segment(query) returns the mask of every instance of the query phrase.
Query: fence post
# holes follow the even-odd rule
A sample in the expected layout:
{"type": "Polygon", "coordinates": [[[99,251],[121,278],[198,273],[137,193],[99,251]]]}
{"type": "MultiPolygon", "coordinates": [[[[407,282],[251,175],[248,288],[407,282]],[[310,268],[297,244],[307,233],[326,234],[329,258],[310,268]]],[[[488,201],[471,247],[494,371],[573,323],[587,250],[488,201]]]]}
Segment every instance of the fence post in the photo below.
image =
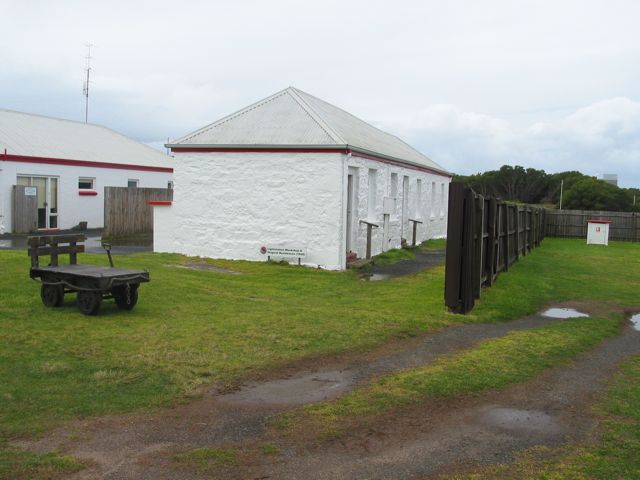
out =
{"type": "Polygon", "coordinates": [[[489,205],[487,214],[488,218],[488,230],[487,247],[485,263],[486,277],[487,275],[486,281],[488,286],[494,285],[493,284],[497,268],[495,264],[497,246],[496,237],[496,229],[498,228],[497,215],[496,217],[497,203],[494,197],[489,198],[489,205]]]}
{"type": "Polygon", "coordinates": [[[445,279],[445,305],[453,311],[460,313],[461,305],[462,252],[464,213],[464,187],[463,183],[451,182],[449,190],[448,213],[445,279]]]}

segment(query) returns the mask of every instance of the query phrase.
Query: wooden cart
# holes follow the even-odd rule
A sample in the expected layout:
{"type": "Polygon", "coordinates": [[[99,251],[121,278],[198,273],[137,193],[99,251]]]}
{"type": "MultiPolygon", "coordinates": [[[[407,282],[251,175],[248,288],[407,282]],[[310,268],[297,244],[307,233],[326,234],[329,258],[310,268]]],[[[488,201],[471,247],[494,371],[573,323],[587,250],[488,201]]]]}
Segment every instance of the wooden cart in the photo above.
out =
{"type": "Polygon", "coordinates": [[[77,292],[77,303],[81,312],[87,315],[95,315],[98,311],[102,300],[113,298],[120,309],[132,310],[138,301],[138,288],[141,283],[151,281],[147,271],[114,268],[109,244],[103,244],[109,259],[110,267],[77,264],[77,254],[85,251],[83,243],[87,238],[83,235],[49,235],[28,237],[28,252],[31,258],[30,278],[41,280],[41,297],[43,304],[49,307],[57,307],[62,305],[65,293],[77,292]],[[59,265],[60,254],[69,254],[69,264],[59,265]],[[40,266],[40,256],[50,256],[49,266],[40,266]]]}

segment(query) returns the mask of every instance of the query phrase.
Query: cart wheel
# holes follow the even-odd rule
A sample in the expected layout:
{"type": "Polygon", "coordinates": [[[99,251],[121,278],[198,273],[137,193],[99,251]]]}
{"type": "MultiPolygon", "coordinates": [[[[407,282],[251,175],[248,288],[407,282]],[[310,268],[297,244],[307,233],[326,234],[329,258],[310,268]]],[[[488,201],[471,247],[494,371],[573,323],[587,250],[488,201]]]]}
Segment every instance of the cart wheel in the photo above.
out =
{"type": "Polygon", "coordinates": [[[44,305],[48,307],[58,307],[62,305],[64,298],[64,290],[61,285],[57,285],[43,284],[41,287],[41,298],[44,305]]]}
{"type": "Polygon", "coordinates": [[[130,284],[126,285],[120,286],[112,288],[112,294],[119,309],[128,310],[132,310],[137,303],[138,299],[138,292],[137,292],[139,284],[130,284]],[[127,293],[127,288],[129,290],[127,293]]]}
{"type": "Polygon", "coordinates": [[[88,315],[94,315],[97,313],[101,303],[102,298],[101,293],[97,292],[87,291],[79,291],[77,295],[77,303],[80,310],[83,314],[88,315]]]}

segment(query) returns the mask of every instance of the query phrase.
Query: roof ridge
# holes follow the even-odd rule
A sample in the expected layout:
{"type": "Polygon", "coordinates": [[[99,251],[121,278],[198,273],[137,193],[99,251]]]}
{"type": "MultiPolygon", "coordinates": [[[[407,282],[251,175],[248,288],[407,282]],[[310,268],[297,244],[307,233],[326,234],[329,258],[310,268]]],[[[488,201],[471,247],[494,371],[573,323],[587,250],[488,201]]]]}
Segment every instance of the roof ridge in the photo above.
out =
{"type": "Polygon", "coordinates": [[[248,106],[236,111],[201,128],[175,140],[171,143],[177,144],[198,136],[214,128],[234,119],[268,103],[285,94],[286,94],[288,89],[284,89],[279,91],[248,106]]]}
{"type": "Polygon", "coordinates": [[[0,112],[4,112],[22,115],[42,118],[46,119],[59,121],[82,125],[88,125],[97,127],[108,128],[96,123],[86,122],[64,118],[41,114],[37,113],[25,112],[9,109],[4,108],[0,108],[0,112]]]}
{"type": "Polygon", "coordinates": [[[307,93],[299,90],[292,86],[286,89],[286,90],[292,97],[314,121],[339,145],[346,145],[347,142],[331,127],[313,107],[306,102],[298,92],[307,93]]]}

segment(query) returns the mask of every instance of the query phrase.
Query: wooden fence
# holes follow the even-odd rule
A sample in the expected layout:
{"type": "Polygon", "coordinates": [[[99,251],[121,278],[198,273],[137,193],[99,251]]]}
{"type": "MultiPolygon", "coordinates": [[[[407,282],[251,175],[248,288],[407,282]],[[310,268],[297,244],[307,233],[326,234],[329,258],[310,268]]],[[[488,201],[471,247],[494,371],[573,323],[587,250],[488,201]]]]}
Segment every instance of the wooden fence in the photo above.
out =
{"type": "Polygon", "coordinates": [[[545,233],[545,209],[503,202],[491,197],[483,197],[461,183],[454,182],[450,184],[449,201],[445,284],[445,304],[454,312],[463,314],[472,310],[483,286],[491,286],[500,272],[508,270],[510,266],[522,256],[526,255],[543,240],[545,233]]]}
{"type": "Polygon", "coordinates": [[[554,237],[571,237],[586,238],[587,234],[587,220],[591,219],[611,221],[609,236],[611,240],[633,241],[640,242],[640,213],[572,210],[547,210],[547,219],[546,228],[547,236],[554,237]]]}
{"type": "Polygon", "coordinates": [[[151,234],[153,230],[153,207],[147,203],[153,201],[171,201],[173,197],[173,190],[161,188],[113,187],[104,187],[104,229],[103,236],[107,238],[112,237],[122,237],[145,234],[151,234]]]}

